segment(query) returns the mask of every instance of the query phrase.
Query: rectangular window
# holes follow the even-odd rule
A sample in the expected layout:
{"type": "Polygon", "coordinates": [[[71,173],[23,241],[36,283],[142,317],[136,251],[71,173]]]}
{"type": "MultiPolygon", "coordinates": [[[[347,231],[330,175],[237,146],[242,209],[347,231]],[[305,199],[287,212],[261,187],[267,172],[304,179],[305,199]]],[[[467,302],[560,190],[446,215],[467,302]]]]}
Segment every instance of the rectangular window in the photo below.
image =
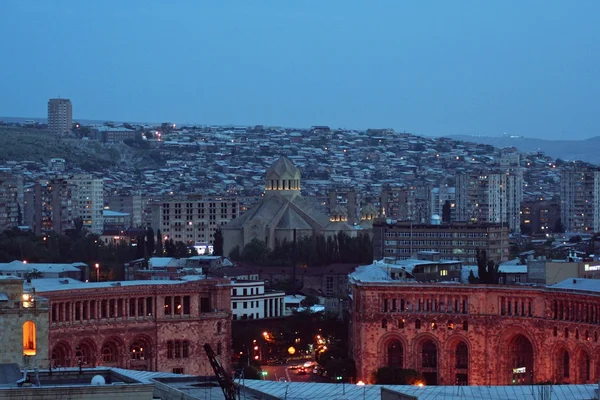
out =
{"type": "Polygon", "coordinates": [[[182,348],[181,343],[180,341],[175,341],[174,344],[174,358],[177,359],[181,358],[181,352],[182,348]]]}
{"type": "Polygon", "coordinates": [[[243,290],[243,295],[246,296],[247,294],[247,290],[245,287],[243,290]]]}
{"type": "Polygon", "coordinates": [[[146,310],[147,316],[152,316],[153,310],[153,298],[151,297],[147,297],[146,300],[146,310]]]}
{"type": "Polygon", "coordinates": [[[171,296],[166,296],[164,299],[164,314],[166,315],[170,315],[172,314],[171,305],[171,296]]]}
{"type": "Polygon", "coordinates": [[[243,308],[246,309],[248,305],[248,303],[247,302],[243,302],[243,308]]]}
{"type": "Polygon", "coordinates": [[[183,341],[182,346],[182,358],[188,358],[189,356],[189,342],[187,341],[183,341]]]}
{"type": "Polygon", "coordinates": [[[201,297],[200,302],[200,312],[211,312],[210,307],[210,298],[208,297],[201,297]]]}
{"type": "Polygon", "coordinates": [[[175,296],[174,299],[174,314],[177,315],[181,315],[182,311],[182,309],[181,296],[175,296]]]}
{"type": "Polygon", "coordinates": [[[173,341],[168,341],[167,344],[167,358],[172,360],[174,352],[173,345],[173,341]]]}
{"type": "Polygon", "coordinates": [[[232,309],[237,309],[237,302],[233,302],[232,305],[232,309]]]}
{"type": "Polygon", "coordinates": [[[183,299],[183,314],[186,315],[190,315],[190,296],[184,296],[183,299]]]}

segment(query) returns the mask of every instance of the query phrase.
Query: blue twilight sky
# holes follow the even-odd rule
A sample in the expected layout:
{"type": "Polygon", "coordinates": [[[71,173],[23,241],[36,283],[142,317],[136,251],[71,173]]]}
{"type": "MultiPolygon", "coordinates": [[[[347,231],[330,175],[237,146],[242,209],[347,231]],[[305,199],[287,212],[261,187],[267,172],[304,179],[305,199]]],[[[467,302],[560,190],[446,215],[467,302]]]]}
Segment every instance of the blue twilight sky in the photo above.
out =
{"type": "Polygon", "coordinates": [[[0,116],[45,117],[48,98],[60,96],[72,99],[75,119],[88,119],[215,124],[259,124],[298,127],[321,125],[349,128],[387,127],[425,135],[471,134],[498,135],[503,133],[548,138],[585,138],[600,135],[600,0],[545,0],[367,1],[347,0],[157,1],[149,0],[55,1],[1,0],[0,11],[0,116]]]}

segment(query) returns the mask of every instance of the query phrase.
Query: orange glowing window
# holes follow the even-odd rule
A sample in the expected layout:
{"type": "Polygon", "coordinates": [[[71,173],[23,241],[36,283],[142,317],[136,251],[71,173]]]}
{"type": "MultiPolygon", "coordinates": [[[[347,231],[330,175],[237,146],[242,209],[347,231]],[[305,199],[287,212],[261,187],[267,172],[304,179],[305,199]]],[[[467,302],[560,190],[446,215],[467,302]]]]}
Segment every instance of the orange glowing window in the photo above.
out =
{"type": "Polygon", "coordinates": [[[29,356],[36,355],[36,327],[34,321],[26,321],[23,326],[23,354],[29,356]]]}

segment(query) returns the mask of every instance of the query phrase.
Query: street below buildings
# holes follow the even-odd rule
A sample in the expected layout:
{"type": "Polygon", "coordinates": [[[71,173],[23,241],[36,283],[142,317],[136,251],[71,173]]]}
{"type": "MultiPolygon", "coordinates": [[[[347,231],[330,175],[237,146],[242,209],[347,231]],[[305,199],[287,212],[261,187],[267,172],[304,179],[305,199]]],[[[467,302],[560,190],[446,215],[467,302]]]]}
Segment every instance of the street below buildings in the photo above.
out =
{"type": "Polygon", "coordinates": [[[283,378],[288,382],[329,382],[327,379],[312,373],[312,368],[307,368],[305,373],[299,373],[300,369],[294,368],[297,366],[303,365],[304,361],[295,361],[297,362],[292,362],[282,365],[265,365],[261,366],[262,370],[267,373],[264,377],[265,380],[278,381],[283,378]]]}

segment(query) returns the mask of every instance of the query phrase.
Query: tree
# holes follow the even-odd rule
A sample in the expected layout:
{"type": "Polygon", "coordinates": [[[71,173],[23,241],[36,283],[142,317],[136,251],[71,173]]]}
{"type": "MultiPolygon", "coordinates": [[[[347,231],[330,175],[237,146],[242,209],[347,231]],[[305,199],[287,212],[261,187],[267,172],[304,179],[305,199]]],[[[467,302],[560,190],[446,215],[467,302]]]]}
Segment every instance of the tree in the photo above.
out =
{"type": "Polygon", "coordinates": [[[154,233],[152,228],[148,226],[146,234],[146,250],[145,252],[148,256],[152,256],[154,254],[155,248],[154,233]]]}
{"type": "Polygon", "coordinates": [[[479,283],[486,284],[497,284],[498,280],[498,272],[499,266],[492,260],[488,260],[486,252],[485,250],[476,249],[476,256],[478,268],[479,283]]]}
{"type": "Polygon", "coordinates": [[[169,257],[175,257],[177,251],[176,246],[173,240],[174,239],[169,239],[167,240],[166,240],[164,245],[165,249],[166,256],[169,257]]]}
{"type": "Polygon", "coordinates": [[[223,235],[221,230],[220,228],[215,231],[214,235],[213,254],[217,256],[223,256],[223,244],[224,246],[223,235]]]}
{"type": "Polygon", "coordinates": [[[425,383],[425,379],[416,371],[412,369],[404,369],[394,366],[386,366],[378,369],[375,374],[375,378],[376,384],[385,385],[411,385],[420,382],[425,383]]]}
{"type": "Polygon", "coordinates": [[[25,275],[25,279],[28,280],[33,279],[37,279],[42,278],[42,272],[34,268],[26,273],[25,275]]]}
{"type": "Polygon", "coordinates": [[[560,218],[558,219],[557,219],[554,225],[553,232],[556,233],[563,233],[565,232],[565,228],[560,218]]]}
{"type": "Polygon", "coordinates": [[[443,205],[442,210],[442,222],[445,223],[450,223],[451,221],[451,205],[449,200],[446,200],[443,205]]]}
{"type": "Polygon", "coordinates": [[[475,277],[475,276],[472,270],[469,273],[468,277],[468,281],[470,284],[474,284],[479,282],[479,279],[475,277]]]}
{"type": "Polygon", "coordinates": [[[156,241],[156,255],[160,257],[163,255],[163,244],[162,235],[160,229],[157,230],[156,241]]]}

